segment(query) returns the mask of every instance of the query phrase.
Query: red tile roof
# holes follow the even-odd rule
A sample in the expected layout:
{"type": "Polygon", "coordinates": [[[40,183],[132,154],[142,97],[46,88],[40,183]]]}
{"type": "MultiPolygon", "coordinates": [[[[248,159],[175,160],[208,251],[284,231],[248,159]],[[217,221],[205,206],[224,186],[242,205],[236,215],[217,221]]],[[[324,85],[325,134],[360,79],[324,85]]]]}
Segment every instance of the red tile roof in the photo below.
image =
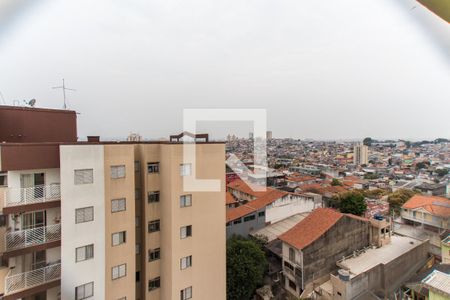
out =
{"type": "Polygon", "coordinates": [[[426,210],[433,215],[444,217],[450,217],[450,199],[435,196],[419,195],[415,195],[405,203],[402,207],[406,209],[415,209],[422,208],[426,210]]]}
{"type": "Polygon", "coordinates": [[[298,249],[302,249],[314,242],[324,234],[339,221],[342,217],[346,216],[366,222],[370,222],[368,219],[350,214],[343,214],[331,208],[317,208],[305,218],[288,231],[281,235],[279,239],[298,249]]]}
{"type": "Polygon", "coordinates": [[[269,189],[263,194],[256,199],[247,203],[236,208],[232,208],[227,210],[227,222],[234,220],[249,214],[255,212],[260,209],[287,195],[287,192],[271,188],[267,188],[269,189]]]}
{"type": "Polygon", "coordinates": [[[237,202],[238,202],[230,192],[226,192],[226,202],[227,206],[229,204],[233,204],[237,202]]]}
{"type": "MultiPolygon", "coordinates": [[[[255,197],[263,196],[266,192],[267,191],[255,191],[251,188],[254,187],[254,188],[258,187],[256,185],[252,186],[247,185],[242,179],[236,179],[228,184],[227,187],[231,189],[240,191],[247,194],[251,195],[255,197]]],[[[272,188],[267,188],[267,190],[271,189],[272,188]]]]}

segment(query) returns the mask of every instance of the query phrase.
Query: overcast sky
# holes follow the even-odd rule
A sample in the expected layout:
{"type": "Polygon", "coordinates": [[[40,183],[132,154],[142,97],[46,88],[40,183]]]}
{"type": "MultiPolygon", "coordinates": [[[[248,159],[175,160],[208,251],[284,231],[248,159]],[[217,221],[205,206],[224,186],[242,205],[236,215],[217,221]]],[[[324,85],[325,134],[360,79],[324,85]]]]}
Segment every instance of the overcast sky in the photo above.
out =
{"type": "MultiPolygon", "coordinates": [[[[68,87],[75,88],[77,92],[67,92],[69,108],[79,112],[79,137],[96,134],[106,137],[121,137],[135,131],[147,138],[158,138],[182,131],[182,108],[267,108],[268,127],[276,137],[290,137],[324,139],[383,138],[431,139],[438,137],[450,137],[450,25],[411,0],[326,0],[318,1],[296,0],[160,0],[97,1],[0,0],[0,89],[9,105],[15,100],[36,98],[38,107],[62,108],[62,91],[50,89],[65,79],[68,87]]],[[[205,126],[216,138],[231,132],[246,136],[250,125],[224,123],[205,126]]]]}

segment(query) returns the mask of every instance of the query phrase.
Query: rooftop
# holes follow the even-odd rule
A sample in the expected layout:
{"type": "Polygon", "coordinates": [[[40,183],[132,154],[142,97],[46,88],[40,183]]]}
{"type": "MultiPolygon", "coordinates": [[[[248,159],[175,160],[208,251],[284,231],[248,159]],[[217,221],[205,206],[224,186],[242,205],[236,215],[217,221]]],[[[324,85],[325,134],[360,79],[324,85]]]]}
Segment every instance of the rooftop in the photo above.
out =
{"type": "Polygon", "coordinates": [[[403,205],[402,208],[409,209],[415,209],[422,208],[434,215],[442,217],[450,217],[450,199],[442,197],[422,195],[415,195],[403,205]]]}
{"type": "Polygon", "coordinates": [[[269,242],[270,242],[276,239],[281,235],[289,230],[309,215],[309,212],[297,214],[277,222],[255,231],[251,232],[250,235],[255,236],[261,235],[267,237],[269,242]]]}
{"type": "Polygon", "coordinates": [[[430,274],[427,278],[424,279],[423,284],[430,289],[436,292],[443,294],[447,296],[450,296],[450,275],[436,270],[434,272],[430,274]]]}
{"type": "Polygon", "coordinates": [[[338,262],[338,265],[343,268],[349,270],[351,278],[370,270],[380,264],[386,264],[414,248],[425,242],[408,237],[393,235],[390,243],[382,247],[373,249],[371,248],[366,250],[361,254],[355,257],[352,257],[338,262]]]}

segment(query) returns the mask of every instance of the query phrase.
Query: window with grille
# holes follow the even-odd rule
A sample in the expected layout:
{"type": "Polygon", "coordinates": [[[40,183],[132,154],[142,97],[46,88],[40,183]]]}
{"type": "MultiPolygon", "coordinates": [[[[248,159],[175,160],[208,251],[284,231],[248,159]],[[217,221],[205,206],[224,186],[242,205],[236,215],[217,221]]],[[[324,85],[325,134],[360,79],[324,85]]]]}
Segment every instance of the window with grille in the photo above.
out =
{"type": "Polygon", "coordinates": [[[153,249],[148,251],[149,253],[149,262],[157,260],[161,259],[160,258],[161,253],[160,252],[160,248],[155,248],[157,249],[153,249]]]}
{"type": "Polygon", "coordinates": [[[111,210],[113,213],[123,211],[127,210],[126,209],[126,199],[124,198],[120,198],[122,199],[113,199],[111,202],[111,210]]]}
{"type": "Polygon", "coordinates": [[[92,244],[88,245],[76,248],[76,262],[84,261],[90,259],[92,259],[94,256],[94,246],[95,245],[92,244]]]}
{"type": "Polygon", "coordinates": [[[78,170],[74,170],[74,184],[77,185],[88,184],[92,184],[93,182],[93,169],[76,169],[78,170]]]}
{"type": "Polygon", "coordinates": [[[117,246],[125,243],[126,241],[126,231],[122,231],[122,232],[113,233],[112,236],[112,246],[117,246]]]}
{"type": "Polygon", "coordinates": [[[188,257],[184,257],[180,259],[180,269],[182,270],[188,268],[192,266],[192,256],[186,256],[188,257]]]}
{"type": "Polygon", "coordinates": [[[180,207],[188,207],[192,205],[192,195],[188,194],[189,195],[184,195],[180,196],[180,207]]]}
{"type": "Polygon", "coordinates": [[[113,280],[121,278],[126,276],[126,264],[122,264],[117,266],[112,267],[112,278],[113,280]]]}
{"type": "Polygon", "coordinates": [[[80,223],[89,222],[94,220],[94,207],[92,206],[89,207],[79,208],[75,210],[75,217],[76,223],[80,223]]]}
{"type": "Polygon", "coordinates": [[[148,193],[148,203],[155,203],[160,202],[160,195],[159,191],[152,191],[148,193]]]}
{"type": "Polygon", "coordinates": [[[188,163],[189,164],[180,164],[180,175],[183,176],[187,176],[191,175],[192,169],[192,164],[188,163]]]}
{"type": "Polygon", "coordinates": [[[119,165],[115,166],[111,166],[111,178],[114,179],[125,178],[126,174],[126,169],[125,165],[119,165]]]}
{"type": "Polygon", "coordinates": [[[187,300],[192,298],[192,286],[188,287],[180,291],[180,299],[183,300],[187,300]]]}
{"type": "Polygon", "coordinates": [[[153,220],[155,221],[150,221],[148,224],[148,232],[150,233],[160,231],[160,220],[153,220]]]}
{"type": "Polygon", "coordinates": [[[147,169],[148,173],[159,173],[159,162],[150,162],[152,163],[147,163],[147,169]]]}
{"type": "Polygon", "coordinates": [[[160,277],[156,277],[156,278],[149,280],[149,282],[148,287],[149,291],[156,290],[154,289],[160,288],[160,277]]]}
{"type": "Polygon", "coordinates": [[[180,228],[180,238],[182,239],[192,236],[192,225],[187,225],[189,226],[184,226],[180,228]]]}
{"type": "Polygon", "coordinates": [[[75,299],[77,300],[81,300],[86,299],[90,297],[93,297],[94,293],[94,282],[90,282],[82,285],[75,288],[75,299]]]}

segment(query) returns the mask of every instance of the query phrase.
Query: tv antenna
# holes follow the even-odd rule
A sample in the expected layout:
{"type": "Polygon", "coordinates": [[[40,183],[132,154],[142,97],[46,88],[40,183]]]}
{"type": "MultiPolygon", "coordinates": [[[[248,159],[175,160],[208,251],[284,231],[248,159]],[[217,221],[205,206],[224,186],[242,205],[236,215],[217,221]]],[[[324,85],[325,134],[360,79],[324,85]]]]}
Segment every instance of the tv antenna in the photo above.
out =
{"type": "Polygon", "coordinates": [[[30,101],[23,100],[23,101],[25,104],[31,106],[29,107],[34,107],[36,103],[36,99],[32,98],[34,99],[28,100],[30,101]]]}
{"type": "Polygon", "coordinates": [[[65,91],[68,90],[73,91],[77,91],[74,89],[68,88],[65,86],[65,82],[63,77],[62,82],[63,82],[62,86],[54,87],[52,88],[55,89],[62,89],[63,93],[64,106],[62,107],[65,109],[67,109],[66,100],[66,95],[65,91]]]}

